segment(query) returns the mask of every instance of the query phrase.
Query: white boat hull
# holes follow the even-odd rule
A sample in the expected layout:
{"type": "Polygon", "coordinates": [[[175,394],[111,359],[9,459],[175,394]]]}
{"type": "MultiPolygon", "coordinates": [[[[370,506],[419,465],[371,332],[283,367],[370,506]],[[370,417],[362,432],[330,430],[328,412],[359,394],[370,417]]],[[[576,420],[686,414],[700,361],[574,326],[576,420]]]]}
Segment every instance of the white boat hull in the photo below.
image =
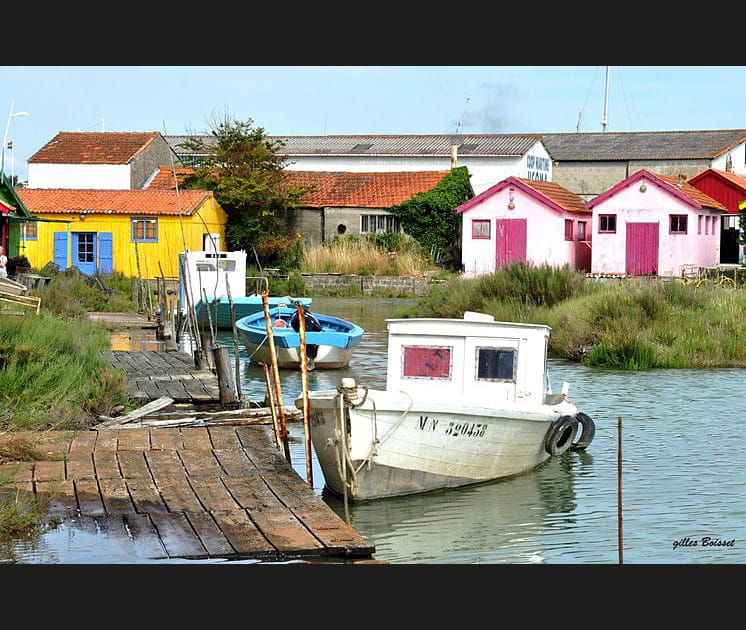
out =
{"type": "MultiPolygon", "coordinates": [[[[319,345],[317,355],[313,362],[314,369],[340,369],[348,366],[355,348],[343,348],[324,345],[319,345]]],[[[285,348],[276,346],[275,351],[278,367],[282,369],[299,369],[301,365],[301,357],[300,348],[285,348]]],[[[244,338],[244,343],[251,362],[255,364],[261,362],[271,366],[269,347],[266,341],[261,344],[256,344],[244,338]]]]}
{"type": "MultiPolygon", "coordinates": [[[[533,469],[552,457],[546,446],[548,434],[560,416],[577,414],[575,406],[565,400],[556,405],[542,405],[505,407],[499,411],[486,408],[455,408],[411,399],[406,393],[375,390],[365,392],[360,388],[358,395],[359,406],[340,404],[342,397],[336,390],[310,392],[311,438],[328,490],[352,500],[367,500],[464,486],[517,475],[533,469]],[[340,417],[345,414],[349,427],[345,437],[342,431],[340,417]]],[[[576,424],[574,429],[564,437],[568,447],[578,429],[576,424]]],[[[295,405],[302,406],[299,398],[295,405]]]]}

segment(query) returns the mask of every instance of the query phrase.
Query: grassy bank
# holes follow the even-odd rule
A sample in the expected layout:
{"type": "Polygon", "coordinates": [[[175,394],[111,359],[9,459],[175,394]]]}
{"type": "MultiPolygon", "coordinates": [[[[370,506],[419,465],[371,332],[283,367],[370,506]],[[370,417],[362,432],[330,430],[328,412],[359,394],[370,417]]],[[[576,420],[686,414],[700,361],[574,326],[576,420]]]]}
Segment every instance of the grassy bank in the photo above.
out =
{"type": "Polygon", "coordinates": [[[551,355],[581,362],[592,366],[625,369],[746,367],[746,290],[724,286],[683,284],[676,279],[645,278],[595,282],[568,268],[533,267],[518,263],[494,273],[471,279],[454,279],[433,289],[416,305],[405,312],[403,316],[461,317],[465,310],[482,311],[504,321],[525,321],[547,324],[552,328],[549,351],[551,355]]]}

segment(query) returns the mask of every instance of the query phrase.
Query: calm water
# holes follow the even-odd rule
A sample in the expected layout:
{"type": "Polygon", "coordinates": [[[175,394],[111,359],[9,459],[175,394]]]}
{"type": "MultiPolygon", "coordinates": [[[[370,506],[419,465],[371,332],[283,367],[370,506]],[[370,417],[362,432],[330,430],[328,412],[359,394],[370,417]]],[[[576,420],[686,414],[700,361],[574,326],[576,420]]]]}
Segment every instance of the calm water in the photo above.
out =
{"type": "MultiPolygon", "coordinates": [[[[746,562],[746,424],[739,410],[745,372],[740,369],[706,370],[671,370],[637,373],[588,368],[564,361],[550,360],[550,375],[555,392],[568,380],[572,399],[596,421],[596,436],[587,452],[569,452],[520,477],[474,487],[347,506],[323,490],[323,475],[314,460],[312,485],[338,514],[376,546],[375,558],[395,564],[496,564],[500,563],[613,564],[619,562],[619,489],[618,460],[621,422],[622,475],[621,480],[623,562],[627,564],[738,564],[746,562]]],[[[386,365],[386,319],[413,301],[397,299],[314,298],[314,310],[346,318],[362,325],[366,333],[347,370],[309,373],[310,389],[334,388],[342,376],[351,376],[372,388],[384,388],[386,365]]],[[[125,550],[107,544],[100,534],[63,527],[30,540],[18,540],[0,547],[0,562],[37,563],[135,563],[125,550]]],[[[264,400],[264,371],[248,363],[243,348],[242,390],[254,400],[264,400]]],[[[290,423],[292,465],[301,477],[306,477],[303,425],[290,423]]],[[[290,407],[301,390],[300,374],[282,370],[283,402],[290,407]]],[[[233,346],[231,333],[220,333],[220,345],[233,346]]]]}

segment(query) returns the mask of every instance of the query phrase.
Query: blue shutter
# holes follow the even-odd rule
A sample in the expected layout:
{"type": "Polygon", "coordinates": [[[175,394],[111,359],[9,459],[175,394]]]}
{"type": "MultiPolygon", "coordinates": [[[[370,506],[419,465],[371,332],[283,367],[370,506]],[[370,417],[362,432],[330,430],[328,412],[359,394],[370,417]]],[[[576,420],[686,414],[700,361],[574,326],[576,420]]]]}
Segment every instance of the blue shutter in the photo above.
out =
{"type": "Polygon", "coordinates": [[[67,264],[68,236],[67,232],[54,232],[53,260],[54,264],[62,271],[67,269],[67,264]]]}
{"type": "Polygon", "coordinates": [[[100,232],[98,235],[99,247],[98,245],[99,257],[98,270],[102,273],[112,273],[113,267],[113,248],[112,233],[108,233],[100,232]]]}

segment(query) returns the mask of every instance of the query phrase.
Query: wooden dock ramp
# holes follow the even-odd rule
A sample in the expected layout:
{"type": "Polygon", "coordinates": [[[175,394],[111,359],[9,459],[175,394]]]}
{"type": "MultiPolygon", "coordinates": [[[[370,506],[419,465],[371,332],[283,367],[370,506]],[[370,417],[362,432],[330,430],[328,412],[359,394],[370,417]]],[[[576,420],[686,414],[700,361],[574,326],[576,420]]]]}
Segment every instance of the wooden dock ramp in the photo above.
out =
{"type": "Polygon", "coordinates": [[[66,523],[120,537],[123,545],[131,549],[133,557],[145,560],[188,559],[254,559],[262,562],[372,560],[375,547],[345,522],[299,476],[277,448],[271,424],[247,426],[224,425],[201,427],[108,429],[73,432],[56,431],[2,434],[0,440],[27,439],[45,459],[21,464],[13,487],[33,493],[47,505],[46,512],[66,523]]]}

